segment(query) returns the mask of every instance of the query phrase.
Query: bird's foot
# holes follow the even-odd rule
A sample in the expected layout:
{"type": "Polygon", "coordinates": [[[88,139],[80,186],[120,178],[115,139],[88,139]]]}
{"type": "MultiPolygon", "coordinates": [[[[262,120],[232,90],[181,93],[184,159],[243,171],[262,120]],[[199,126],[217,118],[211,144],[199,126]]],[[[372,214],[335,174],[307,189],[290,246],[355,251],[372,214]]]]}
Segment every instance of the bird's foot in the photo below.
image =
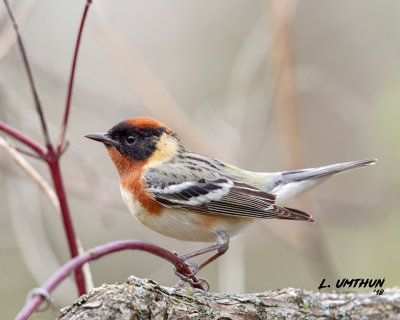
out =
{"type": "Polygon", "coordinates": [[[184,286],[185,282],[190,284],[192,287],[195,286],[201,285],[203,287],[205,291],[209,291],[210,286],[207,280],[202,278],[199,278],[196,280],[191,279],[193,278],[187,277],[179,273],[175,273],[177,276],[181,278],[174,286],[174,288],[181,288],[184,286]]]}
{"type": "Polygon", "coordinates": [[[178,269],[174,266],[173,265],[174,272],[178,277],[184,281],[189,282],[188,279],[190,279],[194,276],[195,276],[199,269],[199,268],[198,264],[194,263],[195,262],[186,261],[183,259],[182,258],[182,262],[187,265],[187,266],[190,271],[191,272],[187,273],[184,274],[177,270],[178,269]]]}
{"type": "Polygon", "coordinates": [[[178,269],[174,266],[173,265],[174,272],[180,279],[174,287],[177,288],[183,287],[184,283],[189,283],[192,287],[201,285],[204,289],[206,291],[210,290],[209,289],[209,284],[206,279],[198,278],[198,280],[195,276],[196,274],[199,270],[199,265],[193,262],[187,261],[183,259],[182,259],[186,264],[191,272],[184,274],[177,270],[178,269]]]}

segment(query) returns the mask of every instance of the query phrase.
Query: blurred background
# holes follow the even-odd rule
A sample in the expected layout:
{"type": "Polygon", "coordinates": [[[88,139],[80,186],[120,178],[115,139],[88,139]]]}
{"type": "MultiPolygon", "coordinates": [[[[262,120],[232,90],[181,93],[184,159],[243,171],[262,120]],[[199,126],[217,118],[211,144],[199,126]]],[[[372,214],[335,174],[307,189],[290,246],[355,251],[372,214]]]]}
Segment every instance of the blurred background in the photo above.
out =
{"type": "MultiPolygon", "coordinates": [[[[112,1],[95,0],[91,7],[83,35],[67,138],[71,144],[61,160],[63,176],[75,229],[85,249],[117,239],[137,239],[151,242],[182,254],[201,248],[208,244],[182,242],[162,236],[143,226],[130,216],[121,199],[117,173],[102,146],[82,137],[87,133],[106,131],[119,121],[134,116],[151,116],[173,128],[190,150],[213,156],[252,171],[281,171],[367,158],[379,158],[377,165],[338,175],[288,205],[310,212],[318,223],[313,224],[285,221],[258,221],[232,241],[228,253],[199,273],[208,280],[212,291],[255,292],[290,286],[316,290],[324,277],[334,287],[336,280],[344,278],[385,278],[384,288],[400,285],[399,229],[400,145],[400,3],[391,1],[337,1],[333,2],[237,0],[209,1],[112,1]]],[[[0,301],[1,319],[12,319],[23,305],[28,291],[42,283],[69,258],[63,229],[54,207],[32,179],[16,165],[8,153],[0,148],[0,301]]],[[[53,140],[57,142],[62,118],[72,54],[85,1],[37,0],[10,1],[20,25],[53,140]]],[[[4,5],[0,2],[0,120],[43,142],[26,75],[4,5]]],[[[90,263],[95,287],[105,283],[123,282],[131,275],[153,279],[164,285],[174,285],[177,279],[168,263],[146,253],[124,251],[90,263]]],[[[74,301],[77,292],[70,277],[53,295],[56,309],[74,301]]],[[[46,165],[28,157],[29,162],[46,180],[50,181],[46,165]]],[[[52,319],[56,314],[51,310],[44,315],[35,315],[32,319],[52,319]]]]}

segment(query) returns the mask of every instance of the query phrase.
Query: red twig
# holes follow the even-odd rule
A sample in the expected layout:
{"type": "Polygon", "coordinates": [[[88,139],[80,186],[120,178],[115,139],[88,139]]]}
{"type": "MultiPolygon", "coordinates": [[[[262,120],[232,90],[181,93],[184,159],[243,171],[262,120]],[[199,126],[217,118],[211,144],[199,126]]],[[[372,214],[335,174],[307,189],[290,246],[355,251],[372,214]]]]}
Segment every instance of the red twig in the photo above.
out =
{"type": "MultiPolygon", "coordinates": [[[[50,160],[48,163],[52,174],[52,177],[59,200],[65,229],[70,251],[71,257],[74,257],[78,255],[78,250],[73,226],[64,189],[58,160],[64,150],[64,143],[71,103],[74,81],[79,50],[84,26],[89,8],[92,1],[91,0],[87,0],[82,17],[75,46],[74,55],[71,70],[65,107],[63,123],[61,130],[59,143],[55,153],[52,148],[48,149],[50,160]]],[[[80,267],[75,270],[76,283],[78,287],[79,295],[86,293],[84,274],[80,267]]]]}
{"type": "Polygon", "coordinates": [[[13,25],[17,38],[18,46],[20,50],[25,68],[27,73],[29,82],[33,96],[37,112],[39,116],[43,134],[45,141],[46,146],[51,146],[51,142],[49,136],[46,121],[43,112],[41,104],[38,93],[30,66],[21,36],[19,30],[18,25],[15,18],[10,6],[8,0],[4,0],[4,2],[13,25]]]}
{"type": "MultiPolygon", "coordinates": [[[[51,173],[56,193],[57,194],[63,219],[63,223],[65,230],[70,252],[72,258],[78,255],[78,251],[75,234],[66,197],[59,165],[59,156],[53,149],[50,144],[47,150],[39,144],[22,133],[8,125],[0,121],[0,129],[17,139],[37,153],[40,158],[47,162],[51,173]]],[[[86,292],[85,285],[84,276],[81,268],[78,268],[75,272],[77,286],[80,296],[86,292]]]]}
{"type": "MultiPolygon", "coordinates": [[[[70,253],[72,258],[78,255],[78,251],[75,234],[65,194],[65,190],[63,186],[62,178],[59,165],[59,155],[55,153],[51,146],[49,145],[47,150],[36,142],[10,126],[0,121],[0,129],[17,139],[37,153],[40,158],[47,162],[51,173],[56,193],[57,194],[63,219],[63,223],[67,238],[70,253]]],[[[75,272],[77,286],[80,296],[86,292],[84,276],[81,268],[78,268],[75,272]]]]}
{"type": "Polygon", "coordinates": [[[0,121],[0,130],[1,130],[12,136],[30,148],[38,154],[41,158],[45,159],[47,151],[38,143],[14,128],[0,121]]]}
{"type": "MultiPolygon", "coordinates": [[[[63,224],[65,231],[67,239],[70,255],[73,258],[79,255],[76,239],[75,232],[73,226],[64,187],[58,160],[58,155],[53,153],[52,149],[49,149],[49,156],[48,163],[56,194],[57,194],[60,205],[61,215],[62,213],[63,224]],[[51,157],[51,152],[53,155],[51,157]]],[[[85,294],[86,292],[85,280],[82,268],[77,268],[75,271],[75,276],[76,282],[78,289],[79,295],[85,294]]]]}
{"type": "MultiPolygon", "coordinates": [[[[156,245],[136,240],[120,240],[96,247],[76,257],[65,264],[57,271],[40,287],[49,293],[53,291],[61,281],[67,277],[73,270],[80,267],[86,262],[97,259],[105,255],[115,252],[128,249],[145,251],[156,255],[174,265],[178,272],[191,275],[191,271],[189,267],[183,260],[173,253],[156,245]]],[[[29,318],[32,313],[36,310],[43,300],[45,298],[40,295],[34,295],[26,304],[14,320],[25,320],[29,318]]],[[[194,276],[189,277],[197,284],[192,284],[193,287],[203,289],[202,283],[194,276]]]]}
{"type": "Polygon", "coordinates": [[[64,117],[59,141],[57,148],[57,152],[60,153],[63,148],[69,115],[71,103],[73,88],[74,81],[79,50],[82,35],[84,26],[89,8],[93,0],[87,0],[81,21],[75,46],[74,55],[71,70],[68,88],[66,101],[64,117]]]}
{"type": "MultiPolygon", "coordinates": [[[[35,103],[36,109],[40,119],[43,135],[45,140],[46,148],[43,147],[36,142],[26,136],[15,129],[1,122],[0,123],[0,130],[4,131],[17,139],[35,151],[42,159],[46,161],[49,167],[55,188],[60,204],[64,227],[70,252],[72,258],[78,255],[78,250],[73,227],[64,189],[59,164],[59,158],[64,149],[63,144],[70,106],[72,94],[72,88],[76,64],[80,41],[84,23],[86,19],[88,8],[92,0],[87,0],[79,31],[78,37],[76,45],[68,93],[64,121],[61,134],[62,138],[60,144],[55,151],[49,137],[46,123],[41,104],[33,76],[17,23],[10,6],[8,0],[4,0],[6,7],[16,33],[20,51],[22,55],[23,61],[28,77],[35,103]]],[[[80,295],[86,293],[84,276],[81,268],[78,268],[75,272],[78,290],[80,295]]]]}

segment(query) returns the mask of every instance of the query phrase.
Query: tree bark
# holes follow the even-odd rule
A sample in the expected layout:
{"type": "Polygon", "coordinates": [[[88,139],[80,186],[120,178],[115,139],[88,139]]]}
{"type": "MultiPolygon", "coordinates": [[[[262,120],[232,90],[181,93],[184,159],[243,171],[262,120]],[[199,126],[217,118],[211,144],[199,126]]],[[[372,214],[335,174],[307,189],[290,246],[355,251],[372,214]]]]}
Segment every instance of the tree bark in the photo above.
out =
{"type": "Polygon", "coordinates": [[[400,289],[386,289],[382,295],[378,295],[374,292],[352,293],[325,293],[315,292],[299,289],[287,288],[276,291],[250,294],[215,293],[205,292],[198,289],[185,288],[177,289],[161,286],[154,281],[141,279],[131,276],[127,282],[101,286],[80,297],[74,304],[61,310],[59,320],[116,319],[238,319],[380,319],[400,319],[400,289]]]}

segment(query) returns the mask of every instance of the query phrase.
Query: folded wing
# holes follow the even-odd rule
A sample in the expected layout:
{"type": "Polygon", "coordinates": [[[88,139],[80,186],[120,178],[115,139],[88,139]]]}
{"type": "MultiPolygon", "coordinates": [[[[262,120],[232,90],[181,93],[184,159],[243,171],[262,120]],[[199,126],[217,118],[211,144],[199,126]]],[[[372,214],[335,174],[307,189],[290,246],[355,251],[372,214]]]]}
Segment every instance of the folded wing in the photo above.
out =
{"type": "Polygon", "coordinates": [[[157,202],[167,207],[179,208],[212,214],[217,214],[242,217],[255,218],[262,218],[266,219],[271,218],[310,221],[314,221],[309,214],[298,210],[285,207],[281,207],[275,204],[275,195],[264,192],[248,184],[235,180],[230,179],[217,170],[204,172],[191,170],[187,172],[181,166],[174,164],[164,165],[162,167],[150,169],[144,176],[145,183],[147,190],[157,202]]]}

